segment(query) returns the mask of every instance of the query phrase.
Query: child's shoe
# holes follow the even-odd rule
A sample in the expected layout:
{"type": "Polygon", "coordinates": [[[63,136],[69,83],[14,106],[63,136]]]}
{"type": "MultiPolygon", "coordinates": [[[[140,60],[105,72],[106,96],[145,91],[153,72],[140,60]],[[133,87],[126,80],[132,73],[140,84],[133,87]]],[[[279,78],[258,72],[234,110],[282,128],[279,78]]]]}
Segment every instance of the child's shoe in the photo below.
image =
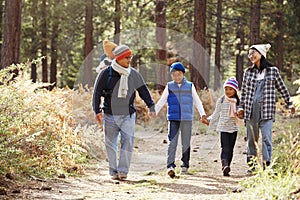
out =
{"type": "Polygon", "coordinates": [[[181,174],[186,175],[184,174],[188,174],[188,168],[186,167],[182,167],[181,170],[181,174]]]}
{"type": "Polygon", "coordinates": [[[230,176],[230,173],[229,175],[230,170],[231,170],[229,166],[224,166],[223,171],[223,176],[230,176]]]}
{"type": "Polygon", "coordinates": [[[221,160],[222,164],[223,177],[224,176],[230,176],[229,173],[231,169],[230,168],[228,160],[221,160]]]}
{"type": "Polygon", "coordinates": [[[176,177],[175,176],[175,169],[173,167],[170,167],[169,169],[168,167],[167,174],[172,178],[176,177]]]}
{"type": "Polygon", "coordinates": [[[117,173],[116,173],[112,175],[111,178],[113,180],[119,180],[119,177],[117,173]]]}
{"type": "Polygon", "coordinates": [[[127,174],[120,172],[119,171],[118,176],[119,180],[123,180],[127,179],[127,174]]]}

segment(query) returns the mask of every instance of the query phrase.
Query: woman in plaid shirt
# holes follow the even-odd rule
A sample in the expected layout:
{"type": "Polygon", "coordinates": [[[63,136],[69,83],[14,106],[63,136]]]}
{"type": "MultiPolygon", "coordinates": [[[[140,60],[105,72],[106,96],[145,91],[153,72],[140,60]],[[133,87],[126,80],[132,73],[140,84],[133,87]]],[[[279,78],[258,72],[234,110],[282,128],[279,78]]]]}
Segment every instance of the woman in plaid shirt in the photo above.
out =
{"type": "Polygon", "coordinates": [[[238,113],[239,117],[244,117],[246,124],[248,145],[247,150],[247,162],[249,166],[248,174],[254,172],[255,168],[255,161],[257,158],[259,131],[260,129],[262,136],[262,147],[263,165],[268,166],[270,165],[272,150],[272,128],[275,118],[276,94],[275,89],[280,93],[286,104],[291,110],[292,115],[295,113],[295,109],[290,99],[290,95],[280,75],[278,68],[271,64],[266,58],[266,54],[271,46],[270,44],[258,44],[250,46],[248,57],[253,64],[251,67],[247,68],[244,74],[239,109],[238,113]]]}

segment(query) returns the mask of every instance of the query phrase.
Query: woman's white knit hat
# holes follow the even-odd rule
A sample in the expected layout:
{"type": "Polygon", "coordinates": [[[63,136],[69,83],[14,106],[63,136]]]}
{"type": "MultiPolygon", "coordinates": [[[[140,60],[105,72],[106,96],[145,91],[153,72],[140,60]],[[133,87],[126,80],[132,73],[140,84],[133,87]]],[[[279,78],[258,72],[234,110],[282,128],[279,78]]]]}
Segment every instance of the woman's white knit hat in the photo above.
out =
{"type": "Polygon", "coordinates": [[[261,54],[266,58],[266,54],[270,48],[271,46],[269,43],[267,44],[258,44],[250,46],[250,49],[254,48],[261,54]]]}

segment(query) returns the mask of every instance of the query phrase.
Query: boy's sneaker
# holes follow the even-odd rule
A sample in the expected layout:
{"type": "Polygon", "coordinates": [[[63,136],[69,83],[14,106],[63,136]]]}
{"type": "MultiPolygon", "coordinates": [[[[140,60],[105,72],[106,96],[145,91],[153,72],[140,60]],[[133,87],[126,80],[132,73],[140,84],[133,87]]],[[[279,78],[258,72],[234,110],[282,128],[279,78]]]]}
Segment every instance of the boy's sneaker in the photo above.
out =
{"type": "Polygon", "coordinates": [[[118,176],[119,180],[123,180],[127,179],[127,174],[120,172],[119,172],[118,176]]]}
{"type": "Polygon", "coordinates": [[[181,174],[188,174],[188,168],[186,167],[182,167],[181,170],[181,174]]]}
{"type": "Polygon", "coordinates": [[[173,167],[170,167],[169,169],[168,167],[167,174],[172,178],[176,177],[175,176],[175,169],[173,167]]]}
{"type": "Polygon", "coordinates": [[[119,178],[118,174],[113,174],[111,177],[112,180],[118,180],[119,178]]]}

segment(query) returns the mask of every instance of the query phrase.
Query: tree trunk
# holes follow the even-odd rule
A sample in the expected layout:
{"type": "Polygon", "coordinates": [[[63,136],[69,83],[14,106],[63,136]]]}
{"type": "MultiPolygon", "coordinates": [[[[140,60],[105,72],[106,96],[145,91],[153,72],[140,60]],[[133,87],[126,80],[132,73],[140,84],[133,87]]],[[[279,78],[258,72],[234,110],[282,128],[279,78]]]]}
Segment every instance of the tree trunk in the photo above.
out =
{"type": "MultiPolygon", "coordinates": [[[[5,0],[0,0],[0,38],[3,38],[3,24],[4,8],[5,0]]],[[[2,49],[2,43],[0,43],[0,49],[2,49]]],[[[0,57],[0,64],[1,62],[1,55],[0,57]]],[[[0,68],[1,70],[1,65],[0,68]]]]}
{"type": "Polygon", "coordinates": [[[58,47],[57,39],[58,35],[58,23],[54,23],[52,28],[52,32],[53,34],[51,40],[51,56],[50,73],[50,83],[53,83],[53,85],[49,88],[52,89],[57,85],[57,77],[56,79],[57,73],[57,63],[58,53],[57,55],[58,47]]]}
{"type": "MultiPolygon", "coordinates": [[[[31,50],[31,54],[34,60],[36,58],[38,46],[37,48],[37,31],[36,31],[38,28],[37,12],[38,10],[38,0],[32,0],[32,7],[31,11],[32,21],[32,28],[33,30],[31,34],[31,39],[32,43],[31,50]]],[[[33,82],[36,82],[37,80],[37,66],[35,62],[31,63],[31,78],[33,82]]]]}
{"type": "Polygon", "coordinates": [[[220,79],[221,61],[220,63],[221,55],[220,57],[221,51],[221,42],[222,26],[221,22],[222,14],[222,0],[218,0],[217,7],[217,20],[216,37],[216,41],[215,58],[214,76],[214,90],[216,90],[220,88],[221,79],[220,79]]]}
{"type": "MultiPolygon", "coordinates": [[[[50,73],[50,83],[54,84],[50,86],[50,90],[57,86],[57,66],[58,52],[57,54],[58,48],[58,40],[57,42],[58,36],[58,27],[60,19],[59,19],[58,15],[53,16],[53,17],[55,20],[53,24],[52,23],[52,27],[51,46],[51,54],[50,73]]],[[[60,0],[56,0],[54,6],[60,6],[60,0]]]]}
{"type": "Polygon", "coordinates": [[[165,85],[167,84],[168,80],[166,64],[167,59],[166,44],[166,4],[165,0],[157,0],[156,3],[155,14],[156,12],[156,41],[158,45],[158,47],[156,50],[156,57],[158,65],[158,70],[157,71],[159,72],[158,77],[159,79],[156,90],[157,89],[161,91],[163,90],[165,85]]]}
{"type": "Polygon", "coordinates": [[[192,65],[190,70],[191,72],[191,80],[194,84],[197,90],[198,89],[203,89],[207,87],[207,84],[204,78],[204,77],[208,77],[207,74],[206,64],[207,61],[205,57],[205,43],[206,21],[206,0],[195,0],[194,5],[194,38],[195,42],[194,43],[193,52],[192,65]]]}
{"type": "Polygon", "coordinates": [[[236,78],[239,84],[239,88],[241,88],[243,77],[243,70],[244,60],[244,56],[242,53],[244,49],[244,31],[243,26],[244,28],[244,23],[241,21],[243,20],[242,17],[240,17],[238,18],[237,27],[238,25],[237,29],[236,36],[239,41],[236,46],[236,48],[238,51],[237,55],[236,56],[236,78]]]}
{"type": "Polygon", "coordinates": [[[114,24],[115,28],[114,39],[114,43],[119,44],[120,42],[120,31],[121,33],[120,27],[121,11],[121,9],[120,0],[116,0],[115,3],[115,17],[114,24]]]}
{"type": "Polygon", "coordinates": [[[257,44],[260,42],[260,16],[261,0],[251,0],[251,8],[250,12],[251,16],[250,17],[250,45],[257,44]]]}
{"type": "Polygon", "coordinates": [[[85,61],[84,68],[84,85],[88,85],[88,87],[92,87],[93,83],[92,82],[92,55],[89,55],[93,48],[93,42],[92,35],[93,29],[92,20],[93,16],[92,12],[93,8],[93,0],[87,0],[86,3],[86,15],[85,34],[85,48],[84,53],[85,61]]]}
{"type": "Polygon", "coordinates": [[[42,56],[44,56],[44,58],[42,61],[42,82],[48,82],[48,74],[47,51],[47,15],[47,5],[46,0],[43,0],[42,2],[41,11],[42,17],[41,32],[42,40],[41,44],[41,48],[42,56]]]}
{"type": "Polygon", "coordinates": [[[276,65],[278,68],[278,69],[282,71],[283,69],[283,55],[284,51],[283,40],[283,10],[282,12],[283,6],[283,0],[277,0],[278,6],[278,8],[276,24],[278,34],[276,38],[277,47],[276,51],[276,55],[277,61],[276,65]]]}
{"type": "MultiPolygon", "coordinates": [[[[12,0],[6,0],[5,5],[5,15],[6,13],[5,19],[4,30],[3,43],[1,55],[1,69],[10,66],[11,64],[15,64],[19,63],[20,45],[21,23],[21,9],[22,1],[20,0],[10,1],[12,0]]],[[[13,72],[16,76],[18,75],[18,71],[16,70],[13,72]]]]}

